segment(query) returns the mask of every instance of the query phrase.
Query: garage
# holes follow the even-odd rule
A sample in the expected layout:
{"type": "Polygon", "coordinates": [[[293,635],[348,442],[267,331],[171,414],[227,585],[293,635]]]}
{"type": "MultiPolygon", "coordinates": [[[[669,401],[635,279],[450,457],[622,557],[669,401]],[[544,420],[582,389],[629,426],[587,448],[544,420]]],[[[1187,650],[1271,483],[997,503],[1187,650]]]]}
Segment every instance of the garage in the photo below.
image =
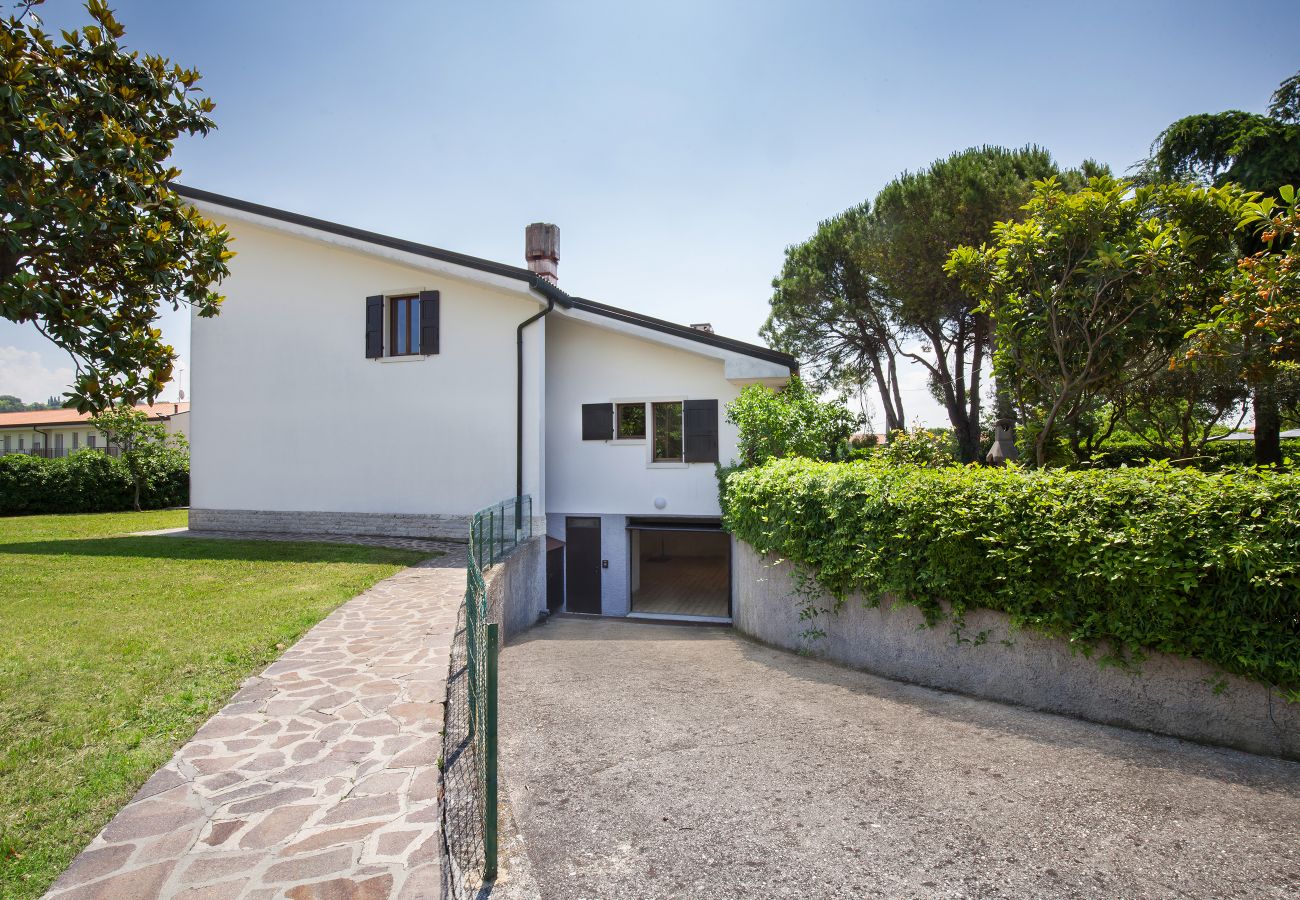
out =
{"type": "Polygon", "coordinates": [[[721,622],[730,622],[730,536],[722,530],[719,520],[634,519],[628,522],[631,601],[631,615],[635,617],[721,622]]]}

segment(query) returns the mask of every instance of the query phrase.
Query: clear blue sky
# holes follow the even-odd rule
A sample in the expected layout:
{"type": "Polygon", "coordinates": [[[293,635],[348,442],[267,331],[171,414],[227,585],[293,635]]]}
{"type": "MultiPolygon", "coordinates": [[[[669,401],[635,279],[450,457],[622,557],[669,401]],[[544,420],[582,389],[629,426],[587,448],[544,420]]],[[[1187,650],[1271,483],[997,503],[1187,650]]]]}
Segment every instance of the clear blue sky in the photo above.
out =
{"type": "MultiPolygon", "coordinates": [[[[574,293],[680,322],[711,321],[720,333],[755,341],[785,246],[811,235],[818,221],[875,194],[894,175],[970,145],[1039,143],[1066,166],[1094,157],[1121,172],[1140,159],[1163,126],[1188,113],[1235,108],[1262,112],[1274,87],[1300,65],[1291,40],[1300,24],[1300,6],[1274,3],[1136,2],[1087,4],[928,2],[501,2],[194,2],[123,0],[115,5],[131,45],[200,69],[220,130],[180,144],[174,157],[189,185],[506,262],[521,263],[524,225],[536,220],[562,227],[561,286],[574,293]]],[[[62,357],[28,330],[0,321],[0,391],[36,399],[61,389],[62,357]]],[[[918,372],[907,384],[910,418],[942,424],[918,372]]],[[[52,0],[39,10],[49,25],[75,25],[86,17],[72,0],[52,0]]],[[[183,356],[188,356],[188,319],[169,315],[164,330],[183,356]]]]}

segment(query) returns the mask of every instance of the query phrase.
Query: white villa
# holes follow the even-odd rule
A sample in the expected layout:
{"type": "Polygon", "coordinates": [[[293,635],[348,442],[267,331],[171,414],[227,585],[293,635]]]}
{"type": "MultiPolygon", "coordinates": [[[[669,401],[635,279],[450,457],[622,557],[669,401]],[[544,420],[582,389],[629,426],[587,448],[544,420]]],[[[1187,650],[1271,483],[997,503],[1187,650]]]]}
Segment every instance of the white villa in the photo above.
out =
{"type": "Polygon", "coordinates": [[[236,251],[221,316],[192,321],[191,392],[197,403],[190,429],[192,461],[191,528],[404,535],[464,539],[472,513],[510,496],[531,495],[535,526],[563,556],[562,579],[550,604],[576,613],[729,618],[730,540],[720,529],[715,464],[734,460],[737,431],[725,421],[724,407],[747,384],[783,385],[798,367],[789,355],[717,335],[707,326],[681,326],[571,295],[557,288],[558,229],[548,224],[528,226],[525,269],[364,231],[178,185],[175,189],[206,216],[229,227],[236,251]],[[271,392],[280,402],[258,401],[271,392]]]}

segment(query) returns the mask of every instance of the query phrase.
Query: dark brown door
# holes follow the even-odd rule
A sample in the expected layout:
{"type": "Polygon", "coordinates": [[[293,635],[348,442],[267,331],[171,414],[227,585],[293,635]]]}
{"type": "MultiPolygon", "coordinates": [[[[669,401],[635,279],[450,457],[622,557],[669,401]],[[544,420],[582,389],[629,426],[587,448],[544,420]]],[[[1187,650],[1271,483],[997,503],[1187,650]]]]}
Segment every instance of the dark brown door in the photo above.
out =
{"type": "Polygon", "coordinates": [[[601,614],[601,558],[600,519],[596,517],[566,517],[566,568],[566,608],[567,612],[601,614]]]}

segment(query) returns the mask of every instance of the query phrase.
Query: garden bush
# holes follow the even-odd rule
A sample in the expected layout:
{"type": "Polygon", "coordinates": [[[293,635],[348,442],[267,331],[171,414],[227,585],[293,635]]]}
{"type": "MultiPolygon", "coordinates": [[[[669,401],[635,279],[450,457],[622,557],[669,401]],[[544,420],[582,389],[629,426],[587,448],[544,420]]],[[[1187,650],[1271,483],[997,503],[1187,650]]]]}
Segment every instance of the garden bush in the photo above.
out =
{"type": "Polygon", "coordinates": [[[1103,661],[1127,662],[1151,650],[1201,659],[1229,672],[1279,686],[1292,700],[1300,700],[1300,475],[1241,469],[1211,473],[1159,464],[1130,469],[1050,470],[893,466],[877,462],[827,463],[787,458],[727,475],[723,512],[728,529],[758,550],[792,560],[839,603],[856,591],[876,605],[885,594],[920,608],[930,626],[944,618],[944,600],[959,628],[966,609],[985,608],[1008,613],[1013,625],[1069,641],[1087,652],[1104,647],[1103,661]]]}
{"type": "MultiPolygon", "coordinates": [[[[1146,465],[1153,461],[1174,459],[1169,453],[1138,439],[1117,439],[1105,442],[1096,452],[1087,465],[1105,468],[1146,465]]],[[[1204,470],[1211,471],[1234,465],[1252,465],[1254,461],[1254,445],[1252,441],[1220,441],[1208,443],[1200,455],[1190,460],[1185,464],[1204,470]]],[[[1288,440],[1280,442],[1283,456],[1300,462],[1300,441],[1288,440]]]]}
{"type": "MultiPolygon", "coordinates": [[[[83,450],[62,458],[49,459],[19,454],[0,456],[0,515],[121,511],[132,509],[134,488],[131,474],[123,460],[95,450],[83,450]]],[[[145,462],[141,493],[141,508],[154,509],[188,505],[189,491],[188,454],[169,449],[161,453],[150,455],[145,462]]]]}

